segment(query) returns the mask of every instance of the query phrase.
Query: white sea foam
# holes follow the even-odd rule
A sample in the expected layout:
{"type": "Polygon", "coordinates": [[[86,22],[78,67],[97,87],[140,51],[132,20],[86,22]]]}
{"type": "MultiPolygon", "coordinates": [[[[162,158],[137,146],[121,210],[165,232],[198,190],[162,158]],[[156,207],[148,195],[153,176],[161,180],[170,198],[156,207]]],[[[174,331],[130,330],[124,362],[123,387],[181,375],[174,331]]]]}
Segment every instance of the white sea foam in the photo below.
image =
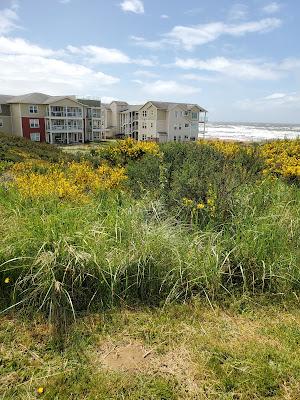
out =
{"type": "MultiPolygon", "coordinates": [[[[226,140],[253,141],[259,141],[275,139],[292,139],[300,137],[300,125],[276,124],[233,123],[207,123],[207,131],[204,137],[208,139],[215,138],[226,140]]],[[[199,133],[199,138],[203,137],[203,134],[199,133]]]]}

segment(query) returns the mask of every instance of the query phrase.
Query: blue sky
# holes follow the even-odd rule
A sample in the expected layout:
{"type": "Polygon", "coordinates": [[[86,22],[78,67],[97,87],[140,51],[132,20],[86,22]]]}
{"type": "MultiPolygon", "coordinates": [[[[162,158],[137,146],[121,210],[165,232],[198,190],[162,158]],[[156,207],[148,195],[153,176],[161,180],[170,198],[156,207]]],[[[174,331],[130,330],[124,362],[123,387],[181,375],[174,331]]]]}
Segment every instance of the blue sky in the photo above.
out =
{"type": "Polygon", "coordinates": [[[298,21],[300,14],[300,0],[254,0],[240,1],[218,0],[55,0],[0,0],[0,94],[18,94],[37,91],[52,94],[71,94],[101,98],[106,102],[115,99],[125,100],[131,103],[142,103],[149,99],[190,102],[195,102],[209,110],[209,116],[211,121],[281,122],[300,123],[300,29],[298,21]]]}

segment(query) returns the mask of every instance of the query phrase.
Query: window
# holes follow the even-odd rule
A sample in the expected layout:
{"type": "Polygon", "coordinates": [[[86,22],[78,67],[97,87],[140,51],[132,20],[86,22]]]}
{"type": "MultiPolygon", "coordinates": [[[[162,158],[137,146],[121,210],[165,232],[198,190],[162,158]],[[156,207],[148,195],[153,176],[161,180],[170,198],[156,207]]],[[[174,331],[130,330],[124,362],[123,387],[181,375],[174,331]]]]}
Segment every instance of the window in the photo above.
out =
{"type": "Polygon", "coordinates": [[[188,128],[189,126],[189,124],[185,124],[185,128],[188,128]]]}
{"type": "Polygon", "coordinates": [[[179,130],[183,129],[182,128],[180,124],[179,126],[179,130]]]}
{"type": "Polygon", "coordinates": [[[3,121],[4,120],[0,119],[0,128],[4,127],[3,126],[3,121]]]}
{"type": "Polygon", "coordinates": [[[178,118],[178,111],[175,111],[175,118],[178,118]]]}
{"type": "Polygon", "coordinates": [[[39,120],[40,119],[31,119],[29,120],[30,126],[30,128],[38,128],[40,127],[39,120]]]}
{"type": "Polygon", "coordinates": [[[30,105],[29,108],[29,113],[34,114],[38,113],[38,106],[36,105],[30,105]]]}
{"type": "Polygon", "coordinates": [[[146,135],[144,133],[142,136],[142,141],[145,141],[146,139],[146,135]]]}
{"type": "Polygon", "coordinates": [[[198,113],[196,112],[192,112],[192,119],[198,119],[198,113]]]}
{"type": "Polygon", "coordinates": [[[143,111],[142,114],[143,117],[147,117],[147,111],[143,111]]]}
{"type": "Polygon", "coordinates": [[[178,129],[177,128],[177,126],[174,126],[174,130],[178,129]]]}
{"type": "Polygon", "coordinates": [[[184,116],[188,116],[189,114],[188,110],[187,112],[186,110],[184,113],[184,116]]]}
{"type": "Polygon", "coordinates": [[[40,140],[40,133],[30,133],[30,137],[31,141],[34,141],[39,142],[40,140]]]}
{"type": "Polygon", "coordinates": [[[0,103],[0,113],[2,113],[2,107],[0,103]]]}
{"type": "Polygon", "coordinates": [[[151,128],[153,128],[153,123],[150,124],[151,128]]]}
{"type": "Polygon", "coordinates": [[[188,138],[188,136],[185,135],[184,138],[186,141],[188,138]]]}
{"type": "Polygon", "coordinates": [[[179,136],[178,139],[179,143],[181,140],[181,136],[179,136]]]}
{"type": "Polygon", "coordinates": [[[175,142],[177,139],[177,137],[175,135],[173,139],[175,142]]]}
{"type": "Polygon", "coordinates": [[[144,121],[142,124],[142,128],[145,129],[147,129],[147,125],[144,121]]]}

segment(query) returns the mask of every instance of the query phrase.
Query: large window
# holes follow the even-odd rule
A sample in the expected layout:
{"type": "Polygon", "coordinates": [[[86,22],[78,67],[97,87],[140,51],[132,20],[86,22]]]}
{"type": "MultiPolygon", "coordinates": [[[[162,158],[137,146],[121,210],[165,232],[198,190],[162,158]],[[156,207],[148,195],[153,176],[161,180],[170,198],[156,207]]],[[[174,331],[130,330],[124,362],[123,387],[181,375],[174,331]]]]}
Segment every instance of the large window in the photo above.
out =
{"type": "Polygon", "coordinates": [[[30,137],[31,141],[39,142],[40,140],[40,133],[30,133],[30,137]]]}
{"type": "Polygon", "coordinates": [[[192,119],[198,119],[198,113],[196,112],[192,112],[192,119]]]}
{"type": "Polygon", "coordinates": [[[36,105],[30,105],[29,108],[29,113],[33,114],[37,114],[38,112],[38,106],[36,105]]]}
{"type": "Polygon", "coordinates": [[[142,115],[143,117],[147,117],[147,111],[142,111],[142,115]]]}
{"type": "Polygon", "coordinates": [[[39,120],[40,119],[31,119],[29,120],[30,126],[30,128],[38,128],[40,127],[39,120]]]}

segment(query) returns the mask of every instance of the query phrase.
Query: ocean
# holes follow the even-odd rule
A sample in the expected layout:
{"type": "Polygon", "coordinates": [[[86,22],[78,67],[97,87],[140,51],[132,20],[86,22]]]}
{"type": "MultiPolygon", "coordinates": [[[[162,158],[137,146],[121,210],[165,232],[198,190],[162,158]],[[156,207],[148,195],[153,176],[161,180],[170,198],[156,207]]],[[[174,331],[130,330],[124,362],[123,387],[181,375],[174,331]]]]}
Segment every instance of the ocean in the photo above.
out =
{"type": "Polygon", "coordinates": [[[207,131],[204,136],[200,132],[199,137],[204,137],[208,139],[216,139],[246,141],[260,141],[276,139],[291,139],[300,137],[300,124],[282,124],[260,123],[225,123],[222,122],[218,123],[207,123],[207,131]]]}

